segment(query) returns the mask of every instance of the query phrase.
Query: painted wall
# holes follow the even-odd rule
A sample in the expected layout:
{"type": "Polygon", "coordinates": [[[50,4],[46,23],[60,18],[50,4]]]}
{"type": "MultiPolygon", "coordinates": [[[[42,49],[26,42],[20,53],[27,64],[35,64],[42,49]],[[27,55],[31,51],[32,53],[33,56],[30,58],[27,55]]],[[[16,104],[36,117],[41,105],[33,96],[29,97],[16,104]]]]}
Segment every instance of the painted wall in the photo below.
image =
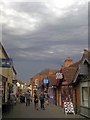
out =
{"type": "MultiPolygon", "coordinates": [[[[5,102],[7,102],[8,98],[8,83],[12,84],[13,74],[13,69],[11,68],[0,67],[0,74],[8,79],[7,80],[6,82],[5,80],[5,102]]],[[[1,59],[6,58],[7,58],[6,53],[5,55],[5,51],[2,51],[4,50],[0,48],[0,57],[1,59]]],[[[4,82],[3,79],[2,82],[4,82]]]]}
{"type": "Polygon", "coordinates": [[[5,54],[3,53],[1,47],[0,49],[0,58],[5,58],[5,54]]]}

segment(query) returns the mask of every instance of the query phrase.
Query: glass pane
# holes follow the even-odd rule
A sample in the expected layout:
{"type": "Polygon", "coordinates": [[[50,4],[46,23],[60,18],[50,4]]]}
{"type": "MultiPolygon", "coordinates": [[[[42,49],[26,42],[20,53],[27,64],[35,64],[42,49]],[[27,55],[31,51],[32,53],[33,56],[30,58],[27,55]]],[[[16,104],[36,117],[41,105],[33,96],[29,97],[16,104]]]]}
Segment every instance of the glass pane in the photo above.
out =
{"type": "Polygon", "coordinates": [[[88,88],[86,87],[82,87],[82,103],[84,106],[88,106],[88,88]]]}

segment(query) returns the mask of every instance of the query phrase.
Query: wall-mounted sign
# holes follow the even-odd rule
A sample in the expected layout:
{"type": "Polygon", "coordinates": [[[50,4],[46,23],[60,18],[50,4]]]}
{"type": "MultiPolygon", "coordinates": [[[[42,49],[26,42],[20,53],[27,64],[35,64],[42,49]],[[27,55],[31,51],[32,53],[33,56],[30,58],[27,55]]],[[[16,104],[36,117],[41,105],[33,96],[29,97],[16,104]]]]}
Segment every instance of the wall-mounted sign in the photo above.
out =
{"type": "Polygon", "coordinates": [[[6,59],[0,59],[0,67],[12,67],[13,63],[13,60],[10,58],[6,59]]]}
{"type": "Polygon", "coordinates": [[[44,84],[48,84],[49,82],[49,80],[48,79],[44,79],[43,83],[44,81],[44,84]]]}
{"type": "Polygon", "coordinates": [[[63,74],[59,72],[57,72],[56,75],[56,79],[63,79],[63,74]]]}

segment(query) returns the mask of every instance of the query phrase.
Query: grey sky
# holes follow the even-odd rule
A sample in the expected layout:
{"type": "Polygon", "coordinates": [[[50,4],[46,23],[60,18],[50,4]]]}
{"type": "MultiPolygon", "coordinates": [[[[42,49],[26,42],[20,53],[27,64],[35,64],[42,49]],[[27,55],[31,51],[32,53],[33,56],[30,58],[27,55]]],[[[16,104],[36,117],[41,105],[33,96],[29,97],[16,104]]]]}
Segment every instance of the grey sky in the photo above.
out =
{"type": "Polygon", "coordinates": [[[25,2],[26,1],[15,1],[11,2],[10,0],[8,1],[3,0],[0,5],[1,10],[1,14],[0,25],[2,25],[2,42],[6,50],[13,59],[14,61],[14,65],[18,73],[18,78],[24,80],[22,81],[27,81],[34,75],[46,68],[59,69],[59,68],[67,57],[70,56],[76,61],[81,58],[83,49],[88,47],[88,2],[89,0],[54,0],[37,0],[33,2],[29,0],[25,2]]]}

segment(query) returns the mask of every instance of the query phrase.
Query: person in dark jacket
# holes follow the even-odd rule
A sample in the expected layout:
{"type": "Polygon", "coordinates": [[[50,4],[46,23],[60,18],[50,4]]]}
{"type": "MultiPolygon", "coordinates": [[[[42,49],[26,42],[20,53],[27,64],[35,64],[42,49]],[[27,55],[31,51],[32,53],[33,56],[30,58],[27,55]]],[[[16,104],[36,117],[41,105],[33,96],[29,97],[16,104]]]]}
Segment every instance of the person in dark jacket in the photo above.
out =
{"type": "Polygon", "coordinates": [[[38,96],[36,92],[34,95],[34,105],[36,110],[38,110],[38,96]]]}
{"type": "Polygon", "coordinates": [[[41,93],[39,98],[40,100],[40,105],[41,109],[45,110],[43,109],[45,109],[44,102],[45,95],[42,93],[41,93]]]}

